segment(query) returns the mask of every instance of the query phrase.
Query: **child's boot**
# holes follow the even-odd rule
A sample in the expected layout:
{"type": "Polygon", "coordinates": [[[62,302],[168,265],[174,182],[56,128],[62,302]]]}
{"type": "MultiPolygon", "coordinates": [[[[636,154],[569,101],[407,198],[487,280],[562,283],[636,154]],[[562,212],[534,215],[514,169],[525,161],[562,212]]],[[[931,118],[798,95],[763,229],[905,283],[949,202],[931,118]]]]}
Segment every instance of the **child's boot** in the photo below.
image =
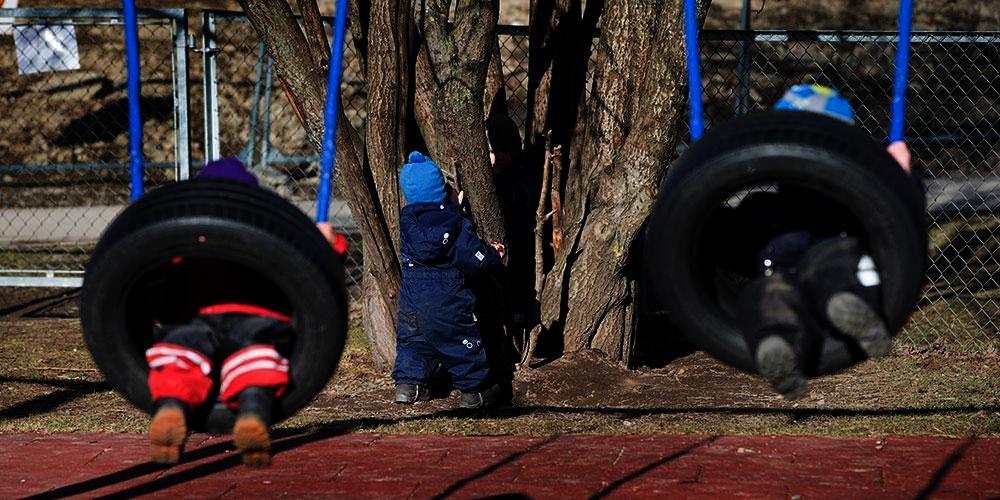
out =
{"type": "Polygon", "coordinates": [[[155,344],[146,351],[146,356],[150,369],[147,382],[153,399],[152,418],[148,433],[151,446],[151,460],[158,463],[169,464],[177,463],[187,434],[185,411],[195,408],[206,400],[212,386],[212,381],[208,375],[211,371],[211,364],[207,357],[200,352],[177,344],[160,342],[155,344]]]}
{"type": "Polygon", "coordinates": [[[817,245],[804,256],[800,274],[800,281],[815,309],[840,333],[854,340],[870,359],[885,356],[891,349],[892,337],[879,311],[881,300],[880,278],[873,259],[862,253],[856,239],[852,237],[837,237],[825,241],[817,245]]]}
{"type": "Polygon", "coordinates": [[[396,384],[395,389],[394,402],[398,404],[413,404],[419,401],[427,401],[431,399],[431,392],[427,386],[423,384],[396,384]]]}
{"type": "Polygon", "coordinates": [[[274,391],[268,388],[254,387],[249,387],[240,392],[238,399],[238,414],[233,430],[233,440],[236,447],[241,451],[243,463],[248,466],[268,466],[271,462],[269,426],[271,422],[274,400],[274,391]]]}
{"type": "Polygon", "coordinates": [[[471,392],[461,392],[459,408],[470,409],[484,409],[498,406],[501,402],[501,388],[496,384],[493,385],[484,390],[471,392]]]}
{"type": "Polygon", "coordinates": [[[747,342],[753,353],[758,373],[769,382],[773,390],[789,401],[800,399],[808,393],[808,387],[801,362],[801,345],[805,332],[795,307],[798,300],[798,292],[778,273],[755,280],[744,293],[741,305],[741,321],[747,342]]]}
{"type": "Polygon", "coordinates": [[[178,399],[170,398],[160,398],[155,401],[153,407],[153,414],[148,433],[150,442],[151,460],[156,463],[167,464],[174,464],[178,462],[182,448],[187,436],[187,432],[184,403],[178,399]]]}

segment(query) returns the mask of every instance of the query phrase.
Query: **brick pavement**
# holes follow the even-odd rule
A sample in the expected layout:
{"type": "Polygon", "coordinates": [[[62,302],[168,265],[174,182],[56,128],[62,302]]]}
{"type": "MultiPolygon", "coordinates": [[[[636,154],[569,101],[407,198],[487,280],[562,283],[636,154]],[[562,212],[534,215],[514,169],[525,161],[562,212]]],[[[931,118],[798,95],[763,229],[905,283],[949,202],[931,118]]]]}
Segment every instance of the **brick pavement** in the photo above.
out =
{"type": "Polygon", "coordinates": [[[276,440],[274,465],[266,469],[245,469],[227,439],[196,435],[190,440],[183,464],[165,469],[145,462],[147,448],[144,435],[71,433],[63,434],[0,434],[0,499],[38,494],[91,497],[112,494],[128,497],[146,494],[177,497],[342,497],[346,498],[511,496],[525,498],[652,497],[855,498],[869,496],[884,498],[995,498],[1000,496],[1000,439],[961,439],[930,437],[848,438],[672,435],[636,436],[473,437],[424,435],[331,434],[313,433],[287,436],[276,440]]]}

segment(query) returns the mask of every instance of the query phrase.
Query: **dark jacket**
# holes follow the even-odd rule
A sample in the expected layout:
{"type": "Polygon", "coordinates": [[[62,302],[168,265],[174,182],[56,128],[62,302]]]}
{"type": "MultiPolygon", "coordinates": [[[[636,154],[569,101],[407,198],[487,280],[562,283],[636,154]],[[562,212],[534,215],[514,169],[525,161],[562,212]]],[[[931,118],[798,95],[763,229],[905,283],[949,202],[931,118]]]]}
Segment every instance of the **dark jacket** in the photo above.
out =
{"type": "Polygon", "coordinates": [[[400,219],[402,270],[397,337],[397,354],[393,378],[397,384],[424,384],[440,364],[451,376],[453,386],[463,391],[477,390],[489,383],[489,368],[476,324],[475,299],[467,284],[467,278],[477,276],[499,265],[501,260],[498,252],[478,238],[471,220],[463,217],[458,207],[452,204],[412,203],[402,209],[400,219]]]}
{"type": "Polygon", "coordinates": [[[401,249],[404,280],[408,277],[432,277],[439,278],[445,275],[455,277],[474,277],[499,265],[501,261],[497,251],[478,238],[472,221],[463,217],[458,206],[450,204],[412,203],[402,209],[400,217],[401,249]]]}

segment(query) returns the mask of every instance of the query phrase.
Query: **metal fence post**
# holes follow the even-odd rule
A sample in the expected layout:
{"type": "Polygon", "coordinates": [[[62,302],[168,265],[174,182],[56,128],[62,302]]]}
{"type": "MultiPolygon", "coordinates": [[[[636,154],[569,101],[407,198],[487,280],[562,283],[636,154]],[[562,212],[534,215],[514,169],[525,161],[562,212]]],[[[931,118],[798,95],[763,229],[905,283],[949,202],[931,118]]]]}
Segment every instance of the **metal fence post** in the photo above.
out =
{"type": "Polygon", "coordinates": [[[737,84],[734,91],[735,99],[735,115],[742,116],[749,112],[750,106],[749,100],[750,90],[750,78],[751,26],[751,13],[750,0],[743,0],[740,18],[740,29],[747,38],[740,41],[739,50],[737,72],[737,84]]]}
{"type": "Polygon", "coordinates": [[[220,158],[219,112],[218,99],[217,56],[218,50],[216,44],[216,18],[213,12],[204,12],[202,19],[202,44],[203,66],[204,102],[204,154],[206,162],[220,158]]]}
{"type": "Polygon", "coordinates": [[[188,82],[189,74],[187,62],[188,33],[187,26],[188,21],[187,11],[183,10],[180,16],[173,19],[174,33],[174,41],[173,46],[175,54],[176,68],[174,91],[174,101],[176,113],[175,129],[176,133],[176,180],[188,180],[190,173],[189,109],[189,101],[188,82]]]}
{"type": "Polygon", "coordinates": [[[259,41],[258,46],[258,57],[256,65],[256,79],[253,86],[253,97],[250,115],[250,126],[249,130],[248,141],[244,148],[239,151],[238,156],[248,167],[253,164],[256,148],[256,139],[260,104],[265,65],[266,52],[263,43],[259,41]]]}

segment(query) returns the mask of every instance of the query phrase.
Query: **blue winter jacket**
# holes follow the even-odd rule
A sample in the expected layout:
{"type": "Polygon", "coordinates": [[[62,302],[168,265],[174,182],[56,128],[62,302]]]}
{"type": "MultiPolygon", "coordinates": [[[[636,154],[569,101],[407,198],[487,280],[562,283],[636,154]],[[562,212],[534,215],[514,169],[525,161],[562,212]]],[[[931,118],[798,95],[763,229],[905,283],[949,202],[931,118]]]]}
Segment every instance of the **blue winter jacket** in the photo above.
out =
{"type": "Polygon", "coordinates": [[[477,235],[472,221],[462,216],[459,207],[451,204],[412,203],[403,207],[400,217],[401,251],[404,279],[413,278],[474,277],[499,265],[501,261],[499,254],[496,250],[482,241],[477,235]]]}

